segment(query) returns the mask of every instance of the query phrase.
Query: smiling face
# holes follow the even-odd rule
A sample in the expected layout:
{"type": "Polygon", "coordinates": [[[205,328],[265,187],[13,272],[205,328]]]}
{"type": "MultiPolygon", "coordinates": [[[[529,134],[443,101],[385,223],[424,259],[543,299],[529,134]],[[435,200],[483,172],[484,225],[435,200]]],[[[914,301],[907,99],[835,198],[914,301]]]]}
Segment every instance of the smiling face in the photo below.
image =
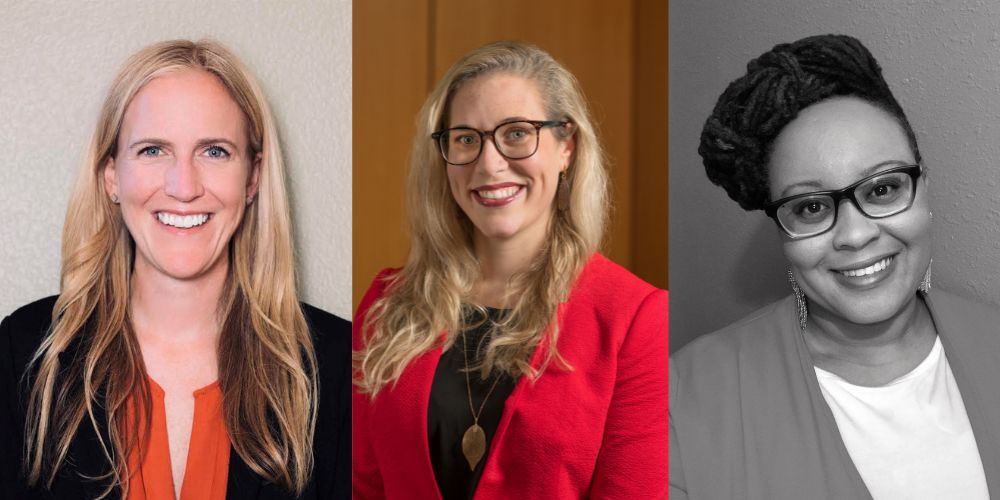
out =
{"type": "Polygon", "coordinates": [[[107,195],[119,198],[123,218],[136,246],[135,273],[152,271],[179,280],[195,279],[212,271],[223,272],[228,266],[228,244],[243,216],[248,197],[256,194],[258,166],[249,148],[246,118],[217,77],[201,70],[182,70],[154,78],[136,94],[126,109],[119,133],[117,150],[104,169],[107,195]]]}
{"type": "MultiPolygon", "coordinates": [[[[554,201],[560,172],[569,165],[573,149],[573,138],[559,140],[551,127],[539,130],[538,149],[531,157],[518,160],[507,159],[499,153],[492,140],[486,138],[479,158],[474,162],[464,166],[447,165],[447,171],[451,192],[455,200],[474,225],[476,246],[512,242],[525,248],[538,249],[546,235],[548,222],[554,208],[554,201]]],[[[501,124],[514,120],[548,120],[538,87],[531,80],[507,74],[497,73],[478,77],[462,85],[451,100],[447,127],[469,127],[484,131],[492,130],[501,124]]]]}
{"type": "MultiPolygon", "coordinates": [[[[785,237],[783,248],[797,281],[809,300],[810,312],[859,324],[869,324],[890,319],[912,301],[930,260],[930,218],[925,176],[920,176],[912,206],[902,213],[879,219],[866,218],[849,200],[841,200],[836,225],[827,233],[795,240],[785,237]]],[[[896,166],[915,163],[914,155],[903,129],[890,114],[858,98],[831,98],[808,107],[783,129],[774,143],[769,165],[769,187],[772,200],[809,192],[844,188],[867,176],[896,166]]]]}

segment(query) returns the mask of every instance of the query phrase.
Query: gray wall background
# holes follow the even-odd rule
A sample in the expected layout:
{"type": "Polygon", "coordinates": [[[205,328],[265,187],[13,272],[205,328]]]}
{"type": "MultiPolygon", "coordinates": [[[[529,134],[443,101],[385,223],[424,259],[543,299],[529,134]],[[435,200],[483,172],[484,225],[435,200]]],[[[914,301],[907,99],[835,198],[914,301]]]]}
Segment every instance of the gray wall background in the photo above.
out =
{"type": "Polygon", "coordinates": [[[989,1],[851,0],[756,0],[737,2],[726,0],[671,1],[669,33],[670,234],[671,348],[672,352],[696,336],[716,330],[791,292],[784,278],[785,263],[776,226],[761,211],[745,212],[706,177],[697,149],[701,127],[728,82],[744,74],[747,62],[777,44],[816,34],[841,33],[859,37],[881,63],[885,77],[915,128],[922,155],[930,172],[931,205],[934,213],[933,285],[988,303],[1000,304],[1000,85],[1000,4],[989,1]]]}
{"type": "Polygon", "coordinates": [[[351,308],[351,2],[347,0],[305,1],[219,1],[173,0],[168,2],[110,1],[34,1],[0,0],[0,205],[5,210],[0,220],[0,317],[27,302],[58,292],[61,230],[68,197],[96,121],[99,107],[111,79],[130,54],[153,42],[175,38],[215,38],[230,47],[250,68],[264,89],[278,121],[292,196],[302,299],[349,319],[351,308]]]}

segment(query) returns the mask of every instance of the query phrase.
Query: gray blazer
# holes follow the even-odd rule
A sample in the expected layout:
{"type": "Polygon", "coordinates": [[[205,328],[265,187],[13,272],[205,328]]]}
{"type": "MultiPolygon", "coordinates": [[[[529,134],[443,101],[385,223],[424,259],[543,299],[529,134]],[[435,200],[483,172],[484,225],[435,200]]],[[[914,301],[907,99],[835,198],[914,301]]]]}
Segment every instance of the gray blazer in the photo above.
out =
{"type": "MultiPolygon", "coordinates": [[[[670,392],[670,499],[728,499],[769,500],[796,499],[872,499],[840,436],[833,414],[822,396],[811,358],[799,330],[794,299],[790,296],[761,309],[729,327],[696,340],[671,357],[670,392]]],[[[1000,499],[1000,311],[936,289],[925,298],[963,398],[984,467],[990,496],[1000,499]]]]}

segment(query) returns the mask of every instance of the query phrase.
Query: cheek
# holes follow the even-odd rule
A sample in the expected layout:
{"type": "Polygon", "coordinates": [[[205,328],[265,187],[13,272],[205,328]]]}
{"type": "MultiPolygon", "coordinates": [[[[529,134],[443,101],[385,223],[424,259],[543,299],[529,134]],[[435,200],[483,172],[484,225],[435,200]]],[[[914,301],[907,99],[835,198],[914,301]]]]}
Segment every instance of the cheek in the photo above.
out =
{"type": "Polygon", "coordinates": [[[462,203],[463,197],[461,196],[465,189],[467,182],[467,173],[463,170],[459,170],[458,167],[448,166],[447,169],[447,178],[450,190],[453,197],[458,203],[462,203]]]}
{"type": "Polygon", "coordinates": [[[918,248],[929,247],[931,239],[930,229],[931,227],[929,214],[925,206],[921,208],[914,207],[907,213],[911,216],[895,221],[886,227],[887,231],[902,242],[906,246],[918,248]]]}
{"type": "Polygon", "coordinates": [[[247,196],[247,185],[249,178],[249,171],[245,168],[235,168],[231,169],[217,169],[219,170],[205,169],[202,172],[202,181],[206,190],[211,192],[217,198],[226,205],[243,205],[247,196]]]}
{"type": "Polygon", "coordinates": [[[819,264],[826,253],[825,248],[829,247],[829,243],[822,243],[827,239],[821,235],[816,237],[808,238],[801,240],[792,240],[786,241],[783,245],[783,252],[790,266],[796,269],[801,273],[805,273],[819,264]]]}
{"type": "Polygon", "coordinates": [[[117,181],[119,188],[119,195],[122,199],[133,200],[142,199],[148,196],[152,192],[156,191],[163,183],[163,175],[158,169],[152,168],[142,168],[142,166],[124,165],[117,170],[117,181]]]}

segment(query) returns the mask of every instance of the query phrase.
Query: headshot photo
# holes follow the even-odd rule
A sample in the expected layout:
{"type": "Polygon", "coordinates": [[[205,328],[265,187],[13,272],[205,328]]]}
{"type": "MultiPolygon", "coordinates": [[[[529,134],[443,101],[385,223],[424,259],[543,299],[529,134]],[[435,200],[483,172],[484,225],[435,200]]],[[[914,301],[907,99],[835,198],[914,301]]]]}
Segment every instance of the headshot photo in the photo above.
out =
{"type": "Polygon", "coordinates": [[[488,5],[446,2],[431,9],[397,12],[370,4],[355,11],[355,294],[362,293],[354,318],[353,487],[354,498],[574,498],[627,496],[665,498],[667,493],[667,335],[666,248],[655,245],[666,242],[666,150],[663,138],[666,112],[663,77],[657,95],[647,94],[663,69],[664,53],[637,51],[637,40],[651,40],[665,48],[666,12],[638,2],[621,5],[590,4],[571,9],[561,4],[488,5]],[[396,54],[406,40],[427,44],[425,66],[373,64],[367,54],[396,54]],[[390,109],[382,99],[387,71],[397,80],[408,75],[427,87],[409,95],[388,91],[403,107],[390,109]],[[606,36],[579,42],[586,33],[599,27],[606,36]]]}
{"type": "Polygon", "coordinates": [[[924,4],[916,8],[892,1],[873,8],[820,1],[800,3],[777,0],[750,8],[711,1],[672,8],[670,21],[671,225],[670,497],[706,499],[733,498],[988,498],[1000,493],[1000,396],[991,388],[1000,377],[1000,337],[995,334],[1000,315],[1000,249],[993,229],[1000,221],[1000,204],[992,160],[1000,101],[995,92],[997,54],[991,36],[1000,11],[970,2],[924,4]]]}
{"type": "Polygon", "coordinates": [[[0,26],[10,47],[1,58],[7,162],[18,169],[3,169],[4,203],[16,215],[3,223],[6,291],[0,340],[0,498],[328,499],[350,497],[350,321],[350,201],[350,3],[317,6],[265,4],[237,13],[223,4],[111,2],[52,12],[44,5],[20,4],[6,8],[0,26]]]}

